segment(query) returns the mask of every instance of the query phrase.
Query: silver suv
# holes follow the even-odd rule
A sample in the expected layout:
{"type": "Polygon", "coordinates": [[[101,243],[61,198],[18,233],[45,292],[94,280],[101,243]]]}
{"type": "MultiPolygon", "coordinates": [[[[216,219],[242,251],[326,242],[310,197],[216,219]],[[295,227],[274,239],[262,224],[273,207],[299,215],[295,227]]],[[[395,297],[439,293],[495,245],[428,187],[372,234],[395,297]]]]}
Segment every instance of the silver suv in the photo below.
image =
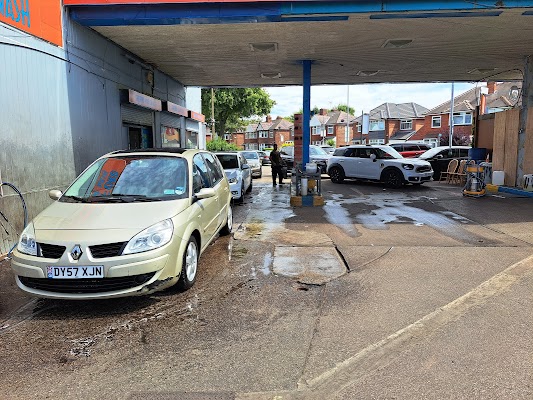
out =
{"type": "Polygon", "coordinates": [[[405,158],[390,146],[384,145],[353,145],[337,149],[328,161],[327,172],[333,183],[340,183],[346,178],[363,179],[384,182],[388,187],[398,188],[406,183],[419,184],[430,181],[433,175],[433,171],[430,163],[420,160],[412,158],[405,158]]]}

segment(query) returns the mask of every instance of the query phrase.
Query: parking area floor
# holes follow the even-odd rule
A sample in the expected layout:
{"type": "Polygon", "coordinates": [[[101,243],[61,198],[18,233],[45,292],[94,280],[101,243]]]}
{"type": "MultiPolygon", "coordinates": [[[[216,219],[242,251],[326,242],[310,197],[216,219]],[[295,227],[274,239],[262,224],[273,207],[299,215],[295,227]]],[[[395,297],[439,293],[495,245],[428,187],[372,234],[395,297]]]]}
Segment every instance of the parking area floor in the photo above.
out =
{"type": "Polygon", "coordinates": [[[289,207],[289,184],[272,187],[269,167],[263,167],[263,178],[254,180],[254,188],[242,205],[234,205],[234,235],[217,239],[201,257],[197,284],[184,294],[171,290],[144,297],[90,302],[68,302],[29,298],[17,289],[7,261],[0,262],[0,355],[0,398],[13,399],[259,399],[410,399],[417,398],[528,399],[533,397],[533,219],[532,199],[500,194],[477,198],[464,198],[459,187],[437,182],[393,191],[375,183],[349,182],[334,184],[324,177],[322,188],[326,204],[322,207],[289,207]]]}

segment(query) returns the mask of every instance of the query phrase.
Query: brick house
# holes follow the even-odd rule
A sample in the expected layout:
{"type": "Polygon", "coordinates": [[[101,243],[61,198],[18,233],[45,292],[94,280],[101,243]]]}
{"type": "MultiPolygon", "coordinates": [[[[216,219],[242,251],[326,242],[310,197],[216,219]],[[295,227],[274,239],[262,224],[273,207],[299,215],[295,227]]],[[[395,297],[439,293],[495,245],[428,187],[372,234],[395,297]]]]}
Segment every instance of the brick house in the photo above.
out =
{"type": "MultiPolygon", "coordinates": [[[[473,133],[474,123],[476,108],[480,103],[481,93],[481,87],[475,87],[455,97],[453,114],[454,122],[454,133],[453,142],[459,144],[470,144],[473,133]]],[[[422,141],[431,145],[445,145],[449,143],[450,125],[450,115],[451,101],[448,101],[426,112],[424,123],[423,127],[410,139],[422,141]]]]}
{"type": "Polygon", "coordinates": [[[229,143],[231,143],[242,149],[244,149],[244,138],[245,134],[244,130],[234,132],[230,133],[226,133],[224,136],[224,140],[229,143]]]}
{"type": "Polygon", "coordinates": [[[280,147],[285,143],[293,140],[294,134],[294,126],[291,122],[280,117],[277,117],[274,121],[269,114],[265,121],[248,125],[244,133],[243,145],[246,150],[262,150],[265,148],[271,147],[275,142],[280,147]]]}
{"type": "Polygon", "coordinates": [[[356,117],[357,133],[351,143],[358,144],[364,143],[373,144],[380,144],[400,142],[409,140],[423,127],[425,119],[424,115],[428,109],[416,103],[411,102],[409,103],[384,103],[369,112],[370,122],[368,135],[362,135],[362,116],[356,117]]]}
{"type": "Polygon", "coordinates": [[[326,124],[326,133],[325,140],[334,139],[337,147],[339,147],[351,144],[355,133],[356,127],[355,123],[356,119],[355,117],[343,111],[333,110],[328,113],[329,118],[326,124]]]}

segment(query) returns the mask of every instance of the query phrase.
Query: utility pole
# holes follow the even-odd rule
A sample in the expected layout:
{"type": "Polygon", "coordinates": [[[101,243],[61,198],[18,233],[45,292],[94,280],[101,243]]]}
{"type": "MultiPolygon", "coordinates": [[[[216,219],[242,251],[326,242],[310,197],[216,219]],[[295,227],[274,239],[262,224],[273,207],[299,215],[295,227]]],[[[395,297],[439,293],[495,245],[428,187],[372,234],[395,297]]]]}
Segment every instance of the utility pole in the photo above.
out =
{"type": "Polygon", "coordinates": [[[215,129],[214,107],[214,90],[215,89],[211,88],[211,127],[213,140],[217,138],[217,135],[215,129]]]}
{"type": "Polygon", "coordinates": [[[351,144],[349,142],[349,132],[350,134],[349,127],[349,99],[350,101],[349,92],[349,84],[347,87],[347,102],[346,109],[347,107],[346,115],[347,113],[346,122],[346,128],[345,141],[347,144],[351,144]]]}
{"type": "Polygon", "coordinates": [[[450,130],[449,133],[449,148],[451,152],[454,129],[453,112],[454,114],[454,82],[452,82],[451,93],[451,103],[449,121],[450,130]]]}

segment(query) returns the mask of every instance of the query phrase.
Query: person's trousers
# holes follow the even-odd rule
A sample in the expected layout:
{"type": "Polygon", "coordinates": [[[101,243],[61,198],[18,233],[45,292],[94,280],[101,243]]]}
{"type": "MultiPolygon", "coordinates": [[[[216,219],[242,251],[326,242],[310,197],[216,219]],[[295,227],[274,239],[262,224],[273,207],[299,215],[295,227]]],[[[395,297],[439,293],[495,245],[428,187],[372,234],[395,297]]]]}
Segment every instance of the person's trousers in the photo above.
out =
{"type": "Polygon", "coordinates": [[[272,173],[272,177],[273,185],[276,185],[276,176],[279,176],[279,182],[281,185],[283,178],[282,166],[273,166],[271,167],[272,173]]]}

